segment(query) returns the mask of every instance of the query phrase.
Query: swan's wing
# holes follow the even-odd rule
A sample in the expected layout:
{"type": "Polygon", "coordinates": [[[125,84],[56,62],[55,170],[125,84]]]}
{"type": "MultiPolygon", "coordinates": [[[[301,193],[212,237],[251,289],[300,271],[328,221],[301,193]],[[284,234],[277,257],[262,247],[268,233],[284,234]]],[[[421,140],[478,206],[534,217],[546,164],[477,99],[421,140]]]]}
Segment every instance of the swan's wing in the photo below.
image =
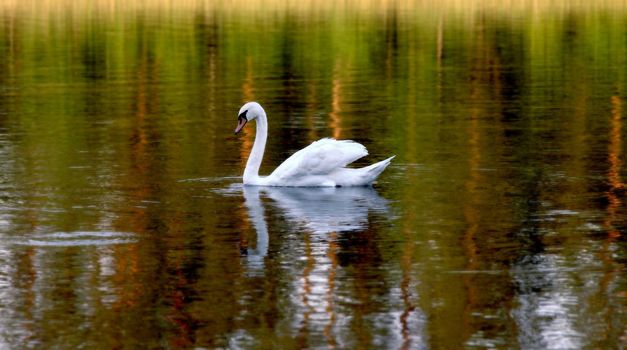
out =
{"type": "Polygon", "coordinates": [[[311,175],[323,175],[328,174],[338,169],[342,168],[356,160],[369,154],[364,146],[356,142],[349,140],[343,140],[339,141],[331,138],[325,138],[314,142],[310,145],[295,153],[283,162],[270,176],[282,179],[286,179],[311,175]]]}

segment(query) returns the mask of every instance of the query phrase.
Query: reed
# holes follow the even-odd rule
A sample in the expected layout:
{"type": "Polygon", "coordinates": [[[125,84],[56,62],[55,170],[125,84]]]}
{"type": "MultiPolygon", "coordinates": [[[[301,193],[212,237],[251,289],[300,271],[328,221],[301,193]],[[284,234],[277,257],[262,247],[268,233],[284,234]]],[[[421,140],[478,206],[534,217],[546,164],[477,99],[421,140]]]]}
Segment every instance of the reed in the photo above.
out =
{"type": "Polygon", "coordinates": [[[627,2],[620,0],[599,0],[595,1],[577,0],[440,0],[422,1],[400,0],[354,0],[340,1],[298,0],[220,0],[216,1],[196,0],[101,0],[83,1],[61,0],[6,0],[0,3],[0,11],[6,13],[18,13],[31,12],[42,14],[60,12],[70,12],[78,14],[87,14],[92,13],[117,15],[117,14],[140,11],[152,11],[174,13],[189,11],[217,11],[229,13],[262,13],[288,12],[301,15],[326,14],[336,12],[346,12],[372,15],[383,14],[396,10],[405,14],[420,13],[463,13],[469,15],[488,12],[505,16],[525,14],[536,15],[603,10],[622,11],[627,10],[627,2]]]}

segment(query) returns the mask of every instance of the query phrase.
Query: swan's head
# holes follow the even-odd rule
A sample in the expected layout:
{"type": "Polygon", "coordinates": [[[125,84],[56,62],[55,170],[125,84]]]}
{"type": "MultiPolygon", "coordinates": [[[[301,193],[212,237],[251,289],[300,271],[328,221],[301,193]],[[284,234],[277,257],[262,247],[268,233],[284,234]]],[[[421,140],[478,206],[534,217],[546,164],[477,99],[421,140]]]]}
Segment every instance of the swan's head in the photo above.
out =
{"type": "Polygon", "coordinates": [[[248,102],[241,107],[238,113],[238,124],[235,130],[236,134],[242,130],[246,123],[255,119],[263,113],[265,113],[263,109],[259,103],[255,102],[248,102]]]}

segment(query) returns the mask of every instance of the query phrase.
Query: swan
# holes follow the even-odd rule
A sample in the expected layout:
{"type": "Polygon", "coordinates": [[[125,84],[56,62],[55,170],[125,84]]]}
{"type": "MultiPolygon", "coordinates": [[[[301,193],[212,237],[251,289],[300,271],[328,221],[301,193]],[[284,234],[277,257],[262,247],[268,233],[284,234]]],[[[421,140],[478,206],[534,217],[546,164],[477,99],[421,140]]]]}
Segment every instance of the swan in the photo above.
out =
{"type": "Polygon", "coordinates": [[[265,111],[258,102],[248,102],[241,107],[238,114],[238,123],[234,134],[239,133],[248,122],[256,120],[256,135],[253,147],[245,168],[243,176],[244,185],[288,187],[328,187],[361,186],[371,185],[395,156],[362,168],[346,168],[346,166],[354,161],[369,154],[364,146],[351,140],[337,140],[330,138],[324,138],[315,142],[293,154],[274,170],[270,175],[263,177],[258,174],[264,153],[267,138],[268,124],[265,111]]]}

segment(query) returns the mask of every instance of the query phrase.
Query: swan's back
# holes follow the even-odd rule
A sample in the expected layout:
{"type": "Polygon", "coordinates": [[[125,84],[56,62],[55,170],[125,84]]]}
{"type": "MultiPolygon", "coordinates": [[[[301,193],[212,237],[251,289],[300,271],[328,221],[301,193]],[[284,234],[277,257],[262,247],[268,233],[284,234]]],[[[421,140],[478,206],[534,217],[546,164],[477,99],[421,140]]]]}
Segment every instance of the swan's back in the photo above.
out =
{"type": "Polygon", "coordinates": [[[340,168],[342,168],[356,160],[369,154],[364,146],[351,140],[344,140],[340,141],[330,138],[325,138],[314,142],[308,146],[296,152],[282,163],[271,175],[280,178],[290,178],[295,176],[312,175],[326,175],[340,168]]]}
{"type": "Polygon", "coordinates": [[[324,138],[311,144],[295,153],[282,163],[266,180],[268,185],[287,186],[344,186],[367,185],[362,178],[364,174],[359,173],[360,169],[347,169],[346,166],[354,161],[369,154],[364,146],[351,140],[337,140],[330,138],[324,138]]]}

